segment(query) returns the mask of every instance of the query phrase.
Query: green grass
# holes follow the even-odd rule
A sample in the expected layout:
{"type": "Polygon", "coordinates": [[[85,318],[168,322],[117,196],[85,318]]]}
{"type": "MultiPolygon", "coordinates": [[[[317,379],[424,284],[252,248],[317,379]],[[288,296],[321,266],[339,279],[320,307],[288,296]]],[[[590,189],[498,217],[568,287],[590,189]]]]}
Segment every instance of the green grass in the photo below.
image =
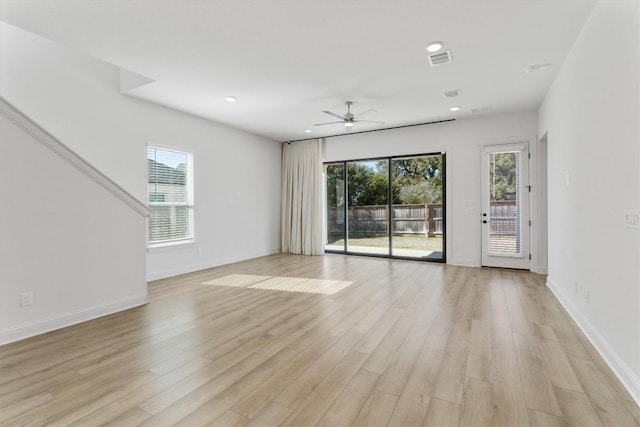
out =
{"type": "MultiPolygon", "coordinates": [[[[393,236],[393,247],[397,249],[408,249],[428,251],[442,251],[442,239],[440,236],[436,237],[426,237],[423,235],[407,235],[403,236],[393,236]]],[[[388,236],[378,236],[380,237],[356,238],[350,238],[348,243],[352,246],[373,247],[387,248],[389,243],[388,236]]],[[[342,239],[329,243],[332,245],[344,245],[344,240],[342,239]]]]}

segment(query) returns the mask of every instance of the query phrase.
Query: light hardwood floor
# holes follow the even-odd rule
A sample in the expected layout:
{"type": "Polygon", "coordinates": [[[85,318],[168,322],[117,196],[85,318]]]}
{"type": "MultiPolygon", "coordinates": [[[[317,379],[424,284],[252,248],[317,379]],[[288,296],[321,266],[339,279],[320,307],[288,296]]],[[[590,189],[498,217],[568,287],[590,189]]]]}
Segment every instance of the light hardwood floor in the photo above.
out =
{"type": "Polygon", "coordinates": [[[275,255],[149,283],[149,305],[0,347],[0,425],[42,425],[315,426],[640,426],[640,410],[544,285],[544,277],[527,272],[459,267],[407,261],[328,255],[318,257],[275,255]],[[204,285],[199,283],[235,273],[260,275],[349,280],[356,282],[335,295],[323,295],[204,285]]]}

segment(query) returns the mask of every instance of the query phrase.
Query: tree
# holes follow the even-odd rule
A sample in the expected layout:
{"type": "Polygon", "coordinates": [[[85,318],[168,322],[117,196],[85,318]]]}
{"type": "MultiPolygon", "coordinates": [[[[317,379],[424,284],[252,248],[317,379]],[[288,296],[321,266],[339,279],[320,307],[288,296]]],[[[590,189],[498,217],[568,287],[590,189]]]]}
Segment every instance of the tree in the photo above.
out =
{"type": "Polygon", "coordinates": [[[442,202],[442,156],[426,156],[416,158],[392,160],[391,164],[393,180],[393,204],[430,204],[442,202]]]}
{"type": "Polygon", "coordinates": [[[328,207],[344,206],[344,190],[343,186],[344,176],[344,168],[343,164],[335,164],[326,166],[326,177],[327,193],[326,195],[328,207]]]}
{"type": "Polygon", "coordinates": [[[379,161],[374,163],[364,162],[349,163],[347,168],[348,176],[348,198],[349,206],[383,205],[387,203],[388,173],[384,169],[384,165],[387,161],[379,161]]]}
{"type": "Polygon", "coordinates": [[[494,153],[490,155],[489,164],[489,174],[491,189],[491,201],[511,200],[515,200],[517,189],[517,181],[518,153],[512,152],[507,152],[503,153],[494,153]]]}
{"type": "MultiPolygon", "coordinates": [[[[388,201],[388,191],[389,169],[391,165],[392,181],[392,195],[394,204],[428,204],[441,203],[443,190],[442,157],[438,155],[403,159],[385,160],[347,163],[348,187],[348,206],[386,205],[388,201]]],[[[331,207],[343,206],[345,200],[343,192],[344,168],[343,164],[327,165],[326,171],[327,187],[327,205],[331,207]]]]}

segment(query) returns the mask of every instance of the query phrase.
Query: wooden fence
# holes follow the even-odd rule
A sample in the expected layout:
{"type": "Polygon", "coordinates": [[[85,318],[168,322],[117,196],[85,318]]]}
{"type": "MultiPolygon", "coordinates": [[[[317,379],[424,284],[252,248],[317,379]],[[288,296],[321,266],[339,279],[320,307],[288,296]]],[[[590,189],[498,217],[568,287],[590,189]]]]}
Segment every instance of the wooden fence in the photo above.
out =
{"type": "MultiPolygon", "coordinates": [[[[436,236],[442,234],[442,227],[443,211],[442,204],[433,204],[429,205],[392,205],[392,234],[397,235],[421,235],[436,236]]],[[[354,237],[370,237],[387,235],[389,222],[389,209],[387,205],[370,205],[366,206],[349,207],[348,212],[349,224],[349,236],[354,237]]],[[[327,215],[328,235],[340,238],[344,235],[344,229],[345,225],[343,208],[328,208],[327,215]]]]}
{"type": "Polygon", "coordinates": [[[513,236],[517,235],[519,226],[518,221],[519,220],[517,202],[514,200],[509,200],[505,201],[491,201],[490,206],[490,235],[507,236],[513,236]]]}
{"type": "MultiPolygon", "coordinates": [[[[391,232],[395,235],[427,235],[431,237],[441,235],[443,231],[442,227],[443,211],[442,204],[432,204],[428,205],[392,205],[392,217],[393,227],[391,232]]],[[[349,227],[349,236],[354,237],[370,237],[388,235],[389,210],[387,205],[354,206],[348,209],[349,227]]],[[[515,200],[507,201],[491,201],[490,213],[491,235],[514,236],[518,234],[518,208],[515,200]]],[[[338,239],[343,238],[345,225],[343,208],[328,208],[327,215],[328,236],[338,239]]]]}

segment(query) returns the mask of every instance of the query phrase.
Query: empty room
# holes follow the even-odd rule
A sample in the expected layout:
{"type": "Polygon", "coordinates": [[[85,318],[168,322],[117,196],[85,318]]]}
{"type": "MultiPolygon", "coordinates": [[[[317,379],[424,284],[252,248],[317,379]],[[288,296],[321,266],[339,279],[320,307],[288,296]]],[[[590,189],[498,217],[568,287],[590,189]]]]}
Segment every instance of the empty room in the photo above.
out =
{"type": "Polygon", "coordinates": [[[629,426],[640,427],[640,4],[637,0],[522,0],[518,1],[370,0],[0,0],[0,326],[0,426],[629,426]]]}

